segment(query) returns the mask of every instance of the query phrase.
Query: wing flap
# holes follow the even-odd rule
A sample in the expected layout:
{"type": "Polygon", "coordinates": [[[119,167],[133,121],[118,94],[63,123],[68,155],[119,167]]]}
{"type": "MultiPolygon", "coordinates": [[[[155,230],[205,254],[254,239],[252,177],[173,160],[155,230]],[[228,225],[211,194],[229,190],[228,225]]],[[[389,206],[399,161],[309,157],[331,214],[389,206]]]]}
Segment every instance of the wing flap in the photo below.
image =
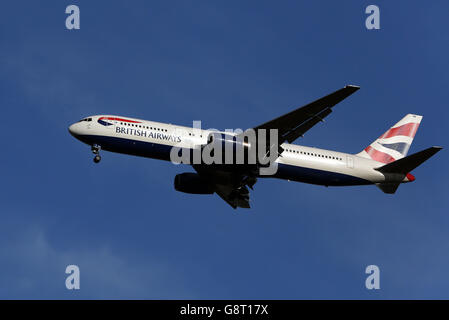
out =
{"type": "Polygon", "coordinates": [[[248,189],[244,186],[237,189],[233,189],[230,185],[215,185],[215,190],[218,195],[231,206],[235,209],[238,207],[245,208],[250,208],[249,199],[249,193],[248,189]]]}
{"type": "Polygon", "coordinates": [[[331,108],[327,108],[318,114],[310,117],[310,118],[300,125],[286,134],[284,139],[290,143],[291,143],[297,139],[298,138],[302,136],[317,123],[325,120],[322,120],[332,112],[331,108]]]}

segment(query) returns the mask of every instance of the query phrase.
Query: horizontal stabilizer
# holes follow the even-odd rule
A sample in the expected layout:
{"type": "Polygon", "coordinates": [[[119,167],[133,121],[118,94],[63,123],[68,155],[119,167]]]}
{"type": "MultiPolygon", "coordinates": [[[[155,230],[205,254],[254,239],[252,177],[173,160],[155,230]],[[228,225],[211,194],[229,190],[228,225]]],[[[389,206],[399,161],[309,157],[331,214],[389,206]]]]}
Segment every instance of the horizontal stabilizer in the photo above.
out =
{"type": "Polygon", "coordinates": [[[399,173],[405,175],[420,165],[442,149],[442,147],[438,147],[434,146],[406,157],[387,164],[383,166],[375,169],[383,173],[399,173]]]}
{"type": "Polygon", "coordinates": [[[400,183],[395,182],[397,183],[381,183],[375,184],[385,193],[390,194],[394,194],[398,188],[400,184],[400,183]]]}

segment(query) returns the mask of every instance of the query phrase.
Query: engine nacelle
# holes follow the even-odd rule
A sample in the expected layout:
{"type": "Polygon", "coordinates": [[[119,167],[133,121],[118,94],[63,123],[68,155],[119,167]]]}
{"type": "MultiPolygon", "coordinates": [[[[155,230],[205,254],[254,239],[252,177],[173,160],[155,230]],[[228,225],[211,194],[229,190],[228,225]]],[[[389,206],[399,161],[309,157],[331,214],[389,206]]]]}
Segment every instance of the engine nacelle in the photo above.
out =
{"type": "Polygon", "coordinates": [[[205,179],[196,173],[183,173],[175,176],[174,182],[174,186],[175,190],[186,193],[195,194],[213,194],[214,192],[213,186],[205,179]]]}

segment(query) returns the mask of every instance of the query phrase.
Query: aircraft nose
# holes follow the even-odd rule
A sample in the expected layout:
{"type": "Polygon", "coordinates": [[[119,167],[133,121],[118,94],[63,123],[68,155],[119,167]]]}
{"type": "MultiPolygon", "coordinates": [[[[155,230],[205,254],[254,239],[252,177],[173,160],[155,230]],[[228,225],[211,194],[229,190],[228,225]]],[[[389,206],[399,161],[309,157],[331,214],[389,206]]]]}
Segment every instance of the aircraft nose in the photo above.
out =
{"type": "Polygon", "coordinates": [[[68,130],[72,136],[76,137],[76,136],[80,134],[80,130],[79,125],[78,123],[73,123],[75,124],[70,125],[68,129],[68,130]]]}

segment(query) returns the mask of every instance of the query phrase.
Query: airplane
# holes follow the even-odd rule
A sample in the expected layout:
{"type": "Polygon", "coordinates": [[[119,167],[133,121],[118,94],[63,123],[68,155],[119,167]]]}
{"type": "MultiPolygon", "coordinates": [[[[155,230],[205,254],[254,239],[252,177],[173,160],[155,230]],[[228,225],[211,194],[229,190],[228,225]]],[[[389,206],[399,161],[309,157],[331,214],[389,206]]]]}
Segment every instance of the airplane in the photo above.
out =
{"type": "MultiPolygon", "coordinates": [[[[400,184],[412,182],[416,179],[410,172],[443,148],[434,146],[408,156],[407,154],[422,119],[420,115],[408,114],[358,154],[353,154],[292,144],[297,139],[330,114],[334,106],[361,88],[353,85],[346,86],[313,102],[253,128],[257,133],[261,129],[271,130],[276,129],[278,134],[276,144],[267,144],[266,154],[274,157],[277,170],[273,175],[262,175],[260,170],[264,167],[261,163],[227,164],[207,164],[203,162],[192,165],[196,172],[187,172],[176,175],[174,181],[174,190],[192,194],[217,194],[233,208],[250,208],[249,189],[253,189],[258,178],[275,178],[325,186],[377,185],[386,194],[394,194],[400,184]]],[[[171,151],[175,146],[191,151],[201,149],[211,143],[217,136],[217,132],[213,131],[113,115],[94,115],[82,119],[69,127],[70,134],[82,142],[90,146],[96,163],[101,161],[100,150],[169,161],[171,151]]],[[[220,131],[218,135],[226,143],[236,144],[236,134],[220,131]]]]}

